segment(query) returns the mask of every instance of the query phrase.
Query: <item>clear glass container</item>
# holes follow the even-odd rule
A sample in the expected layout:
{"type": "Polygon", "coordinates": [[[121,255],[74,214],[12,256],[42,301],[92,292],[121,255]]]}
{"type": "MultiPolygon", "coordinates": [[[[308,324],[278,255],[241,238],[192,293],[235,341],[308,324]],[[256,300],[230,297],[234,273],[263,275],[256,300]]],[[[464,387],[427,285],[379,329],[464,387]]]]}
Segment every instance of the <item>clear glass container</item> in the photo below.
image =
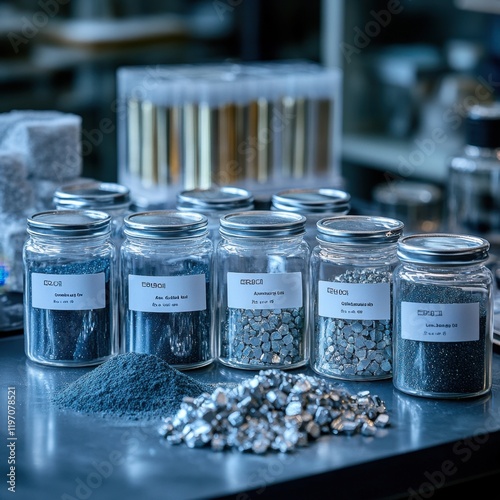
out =
{"type": "Polygon", "coordinates": [[[131,210],[131,200],[129,188],[123,185],[115,183],[90,180],[87,182],[81,182],[68,184],[60,186],[55,192],[53,198],[53,202],[56,209],[64,210],[71,209],[87,209],[104,211],[111,216],[111,238],[118,248],[119,248],[124,239],[123,230],[124,218],[131,210]]]}
{"type": "Polygon", "coordinates": [[[306,217],[306,222],[305,226],[306,232],[304,238],[312,250],[316,245],[316,225],[318,221],[326,217],[348,214],[351,208],[350,203],[351,198],[350,194],[340,189],[328,188],[308,188],[300,189],[292,189],[284,190],[274,194],[271,200],[271,210],[285,211],[294,213],[298,213],[306,217]]]}
{"type": "Polygon", "coordinates": [[[401,220],[405,225],[405,234],[422,233],[433,233],[439,231],[442,223],[443,201],[442,191],[438,186],[433,184],[406,180],[394,180],[374,187],[373,198],[377,211],[385,216],[401,220]]]}
{"type": "Polygon", "coordinates": [[[218,301],[218,353],[220,362],[231,367],[254,370],[269,368],[289,369],[304,365],[308,360],[308,271],[309,249],[303,238],[304,233],[305,217],[299,214],[268,211],[251,211],[224,215],[220,221],[220,231],[221,237],[216,254],[218,301]]]}
{"type": "Polygon", "coordinates": [[[488,268],[492,269],[496,278],[494,342],[500,346],[500,151],[500,102],[479,104],[471,107],[466,118],[465,127],[465,146],[451,158],[449,164],[447,193],[448,231],[457,234],[470,234],[487,239],[490,244],[488,268]]]}
{"type": "Polygon", "coordinates": [[[401,262],[396,269],[394,275],[394,385],[398,390],[412,395],[436,398],[463,398],[477,396],[487,393],[491,389],[492,379],[493,279],[492,273],[484,264],[488,257],[489,243],[484,239],[474,236],[437,233],[406,236],[398,242],[398,255],[401,262]]]}
{"type": "Polygon", "coordinates": [[[448,211],[448,230],[453,233],[460,234],[472,234],[489,239],[489,235],[500,235],[500,103],[476,105],[471,107],[466,118],[466,129],[465,144],[462,150],[450,159],[447,191],[448,211]]]}
{"type": "Polygon", "coordinates": [[[405,225],[399,220],[382,217],[355,215],[347,215],[323,219],[318,222],[318,245],[313,249],[311,257],[312,321],[313,338],[311,352],[312,368],[319,374],[338,379],[355,380],[378,380],[392,377],[392,336],[393,332],[392,309],[392,273],[397,264],[396,245],[405,225]]]}
{"type": "Polygon", "coordinates": [[[25,348],[27,357],[33,361],[49,365],[72,367],[99,364],[117,352],[117,301],[114,275],[116,268],[116,250],[110,239],[110,216],[104,212],[87,210],[56,210],[37,213],[27,220],[28,238],[23,249],[23,258],[25,278],[24,322],[25,326],[25,348]]]}
{"type": "Polygon", "coordinates": [[[208,219],[203,214],[165,210],[132,213],[125,218],[125,240],[121,249],[121,276],[123,305],[122,326],[124,352],[138,352],[156,355],[178,369],[193,369],[210,364],[213,360],[213,302],[212,298],[213,246],[208,236],[208,219]]]}
{"type": "Polygon", "coordinates": [[[249,211],[254,209],[254,196],[246,189],[228,186],[222,187],[213,187],[204,189],[200,188],[196,189],[182,191],[177,196],[177,202],[176,209],[180,211],[184,211],[200,213],[206,216],[208,220],[208,224],[209,234],[215,248],[219,240],[219,223],[221,216],[238,211],[249,211]]]}

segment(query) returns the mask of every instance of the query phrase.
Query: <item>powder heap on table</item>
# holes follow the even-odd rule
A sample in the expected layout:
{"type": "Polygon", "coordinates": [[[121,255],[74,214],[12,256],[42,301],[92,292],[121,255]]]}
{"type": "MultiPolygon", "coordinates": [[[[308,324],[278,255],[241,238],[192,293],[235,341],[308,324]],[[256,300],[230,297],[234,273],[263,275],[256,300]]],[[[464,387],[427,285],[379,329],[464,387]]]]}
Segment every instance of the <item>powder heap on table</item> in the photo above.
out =
{"type": "Polygon", "coordinates": [[[184,397],[197,397],[206,392],[211,392],[211,386],[202,383],[172,367],[167,363],[154,355],[130,352],[116,355],[71,383],[53,398],[53,403],[63,409],[68,409],[88,414],[98,414],[102,416],[121,417],[131,420],[154,419],[176,413],[184,397]]]}

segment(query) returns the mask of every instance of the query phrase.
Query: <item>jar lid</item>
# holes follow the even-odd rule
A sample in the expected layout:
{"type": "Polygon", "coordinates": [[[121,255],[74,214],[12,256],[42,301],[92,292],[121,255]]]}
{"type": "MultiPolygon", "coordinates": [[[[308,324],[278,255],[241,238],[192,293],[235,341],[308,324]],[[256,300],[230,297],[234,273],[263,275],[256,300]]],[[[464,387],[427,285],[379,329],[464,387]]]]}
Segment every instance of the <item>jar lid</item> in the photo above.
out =
{"type": "Polygon", "coordinates": [[[104,212],[93,210],[55,210],[36,213],[27,220],[27,230],[29,234],[45,236],[82,237],[107,235],[110,231],[110,225],[111,217],[104,212]]]}
{"type": "Polygon", "coordinates": [[[465,131],[467,144],[479,147],[490,148],[500,148],[500,103],[495,102],[493,103],[486,103],[474,105],[469,109],[465,124],[465,131]]]}
{"type": "Polygon", "coordinates": [[[490,245],[488,241],[482,238],[474,236],[436,233],[429,234],[417,234],[404,237],[398,242],[397,255],[403,261],[408,262],[425,264],[458,265],[478,263],[488,260],[488,252],[490,245]]]}
{"type": "Polygon", "coordinates": [[[299,214],[275,211],[247,211],[245,212],[233,213],[222,216],[220,220],[220,231],[221,235],[248,238],[275,238],[299,235],[304,234],[306,218],[299,214]]]}
{"type": "Polygon", "coordinates": [[[101,182],[92,181],[67,184],[59,187],[54,193],[53,200],[54,205],[58,208],[78,209],[83,208],[95,209],[118,208],[127,208],[131,205],[130,191],[128,187],[115,183],[101,182]]]}
{"type": "Polygon", "coordinates": [[[129,236],[144,238],[157,239],[197,238],[208,234],[208,218],[204,215],[192,212],[180,212],[173,210],[157,210],[130,214],[124,218],[124,233],[129,236]]]}
{"type": "Polygon", "coordinates": [[[353,215],[346,215],[324,218],[317,222],[318,240],[333,243],[339,243],[347,245],[364,244],[385,244],[397,242],[402,234],[404,227],[404,223],[396,219],[375,216],[353,215]]]}
{"type": "Polygon", "coordinates": [[[291,189],[282,191],[277,193],[272,196],[272,209],[303,213],[332,213],[347,214],[350,209],[350,194],[341,190],[329,188],[321,188],[317,189],[291,189]]]}
{"type": "Polygon", "coordinates": [[[210,211],[247,210],[253,209],[253,195],[247,190],[241,188],[225,186],[227,187],[213,187],[205,189],[199,188],[180,192],[177,196],[177,209],[182,210],[204,212],[210,211]]]}

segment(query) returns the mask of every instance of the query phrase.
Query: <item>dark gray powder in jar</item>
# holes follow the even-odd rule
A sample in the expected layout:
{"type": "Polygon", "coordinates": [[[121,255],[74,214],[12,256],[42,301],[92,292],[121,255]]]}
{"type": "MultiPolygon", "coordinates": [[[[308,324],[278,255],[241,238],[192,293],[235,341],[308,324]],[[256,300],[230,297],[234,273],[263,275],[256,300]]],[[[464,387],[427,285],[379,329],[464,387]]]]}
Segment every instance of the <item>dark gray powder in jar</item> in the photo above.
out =
{"type": "Polygon", "coordinates": [[[196,397],[204,393],[212,392],[211,386],[204,384],[172,367],[157,356],[148,354],[130,352],[115,356],[71,383],[53,398],[53,403],[60,408],[77,411],[82,413],[113,417],[122,417],[132,420],[155,419],[174,414],[179,408],[184,397],[196,397]]]}

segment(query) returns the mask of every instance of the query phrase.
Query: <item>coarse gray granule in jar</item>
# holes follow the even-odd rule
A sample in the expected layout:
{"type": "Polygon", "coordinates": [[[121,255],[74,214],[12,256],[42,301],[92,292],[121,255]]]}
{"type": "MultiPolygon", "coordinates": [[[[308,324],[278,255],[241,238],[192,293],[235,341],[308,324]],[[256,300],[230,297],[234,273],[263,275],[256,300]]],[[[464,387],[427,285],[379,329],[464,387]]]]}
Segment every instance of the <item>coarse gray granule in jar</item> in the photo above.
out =
{"type": "Polygon", "coordinates": [[[312,346],[311,361],[313,369],[320,374],[334,378],[350,380],[378,380],[392,377],[392,274],[397,263],[396,244],[402,233],[404,225],[400,220],[382,217],[353,215],[324,218],[317,223],[318,243],[312,253],[311,260],[312,346]]]}
{"type": "Polygon", "coordinates": [[[220,223],[221,240],[218,245],[216,257],[218,306],[218,355],[221,363],[233,367],[253,370],[265,368],[293,368],[304,365],[308,358],[307,340],[308,330],[308,268],[309,248],[303,239],[305,217],[299,214],[274,211],[247,211],[228,214],[222,217],[220,223]]]}

